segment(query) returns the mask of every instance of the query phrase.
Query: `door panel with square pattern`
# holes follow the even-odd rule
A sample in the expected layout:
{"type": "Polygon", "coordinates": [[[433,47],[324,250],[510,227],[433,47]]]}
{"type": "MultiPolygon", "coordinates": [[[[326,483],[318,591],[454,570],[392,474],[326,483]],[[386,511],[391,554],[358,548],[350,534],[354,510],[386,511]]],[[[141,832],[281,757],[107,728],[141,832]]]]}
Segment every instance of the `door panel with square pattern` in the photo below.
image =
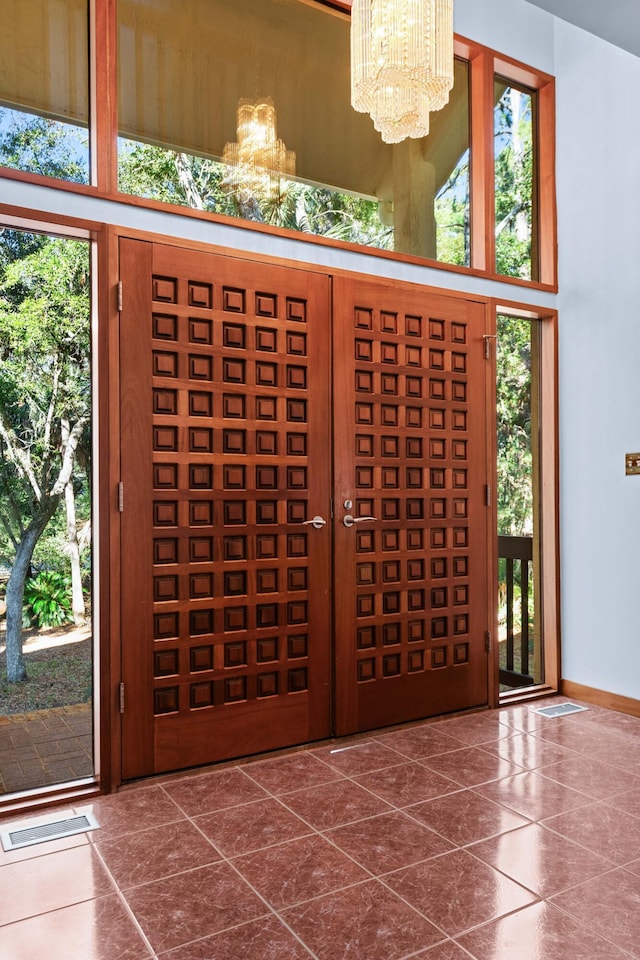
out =
{"type": "Polygon", "coordinates": [[[325,421],[329,402],[329,280],[325,276],[125,239],[120,243],[123,308],[121,315],[121,394],[123,507],[122,522],[122,655],[127,704],[123,717],[124,777],[185,767],[320,738],[329,734],[330,606],[330,526],[317,529],[304,522],[329,508],[330,435],[325,421]]]}
{"type": "Polygon", "coordinates": [[[337,733],[342,734],[485,704],[488,696],[486,639],[488,593],[486,479],[487,475],[484,340],[484,305],[435,294],[416,286],[346,278],[334,278],[335,537],[336,671],[337,733]]]}

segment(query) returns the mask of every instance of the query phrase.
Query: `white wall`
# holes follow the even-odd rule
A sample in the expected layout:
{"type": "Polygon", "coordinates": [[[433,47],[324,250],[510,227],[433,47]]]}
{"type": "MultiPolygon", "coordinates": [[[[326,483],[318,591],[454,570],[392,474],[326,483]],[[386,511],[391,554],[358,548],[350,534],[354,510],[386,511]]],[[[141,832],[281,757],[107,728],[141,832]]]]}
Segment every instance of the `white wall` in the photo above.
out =
{"type": "Polygon", "coordinates": [[[563,676],[572,681],[640,700],[640,623],[634,601],[640,596],[640,477],[624,476],[624,452],[640,451],[640,128],[637,110],[640,91],[640,59],[559,20],[555,24],[555,72],[557,79],[557,123],[560,273],[559,316],[563,676]]]}
{"type": "Polygon", "coordinates": [[[456,33],[470,40],[475,41],[542,71],[553,74],[554,59],[553,32],[555,18],[524,0],[454,0],[454,28],[456,33]]]}
{"type": "Polygon", "coordinates": [[[557,165],[559,252],[559,351],[562,669],[562,678],[615,694],[640,699],[640,622],[634,602],[640,594],[640,477],[624,476],[624,453],[640,451],[640,126],[637,113],[640,90],[640,59],[521,0],[456,0],[456,31],[556,76],[557,98],[557,165]]]}
{"type": "Polygon", "coordinates": [[[559,261],[559,376],[561,497],[562,675],[566,680],[640,700],[640,622],[634,602],[640,594],[640,477],[624,476],[624,453],[640,451],[640,126],[637,113],[640,90],[640,59],[520,0],[456,0],[456,31],[556,76],[559,261]]]}

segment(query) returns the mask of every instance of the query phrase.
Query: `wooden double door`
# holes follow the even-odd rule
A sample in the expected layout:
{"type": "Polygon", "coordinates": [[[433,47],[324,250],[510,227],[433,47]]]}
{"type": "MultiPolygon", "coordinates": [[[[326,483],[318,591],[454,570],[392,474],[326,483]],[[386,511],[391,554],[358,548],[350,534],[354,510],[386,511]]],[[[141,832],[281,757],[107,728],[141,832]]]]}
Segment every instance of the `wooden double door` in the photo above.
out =
{"type": "Polygon", "coordinates": [[[483,305],[398,283],[340,277],[125,239],[121,243],[121,574],[123,717],[123,777],[129,778],[216,761],[466,708],[487,703],[487,465],[483,305]]]}

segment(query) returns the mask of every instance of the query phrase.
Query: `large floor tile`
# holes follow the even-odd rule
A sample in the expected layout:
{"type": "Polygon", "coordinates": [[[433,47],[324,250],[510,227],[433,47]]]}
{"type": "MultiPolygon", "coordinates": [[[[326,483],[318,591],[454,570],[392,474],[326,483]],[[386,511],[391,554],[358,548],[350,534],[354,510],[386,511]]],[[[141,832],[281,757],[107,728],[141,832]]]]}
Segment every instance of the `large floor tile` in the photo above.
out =
{"type": "Polygon", "coordinates": [[[309,960],[310,953],[283,924],[280,920],[273,916],[269,916],[177,948],[160,954],[161,960],[309,960]]]}
{"type": "Polygon", "coordinates": [[[486,751],[479,747],[469,747],[436,756],[424,762],[433,770],[465,787],[471,787],[510,776],[522,772],[523,768],[497,755],[486,751]]]}
{"type": "Polygon", "coordinates": [[[507,739],[504,739],[492,744],[484,744],[483,749],[523,768],[532,770],[550,764],[578,756],[575,752],[552,742],[527,734],[517,734],[507,739]]]}
{"type": "Polygon", "coordinates": [[[220,860],[221,854],[188,819],[157,828],[126,835],[120,838],[97,843],[96,847],[118,885],[122,889],[179,873],[220,860]]]}
{"type": "Polygon", "coordinates": [[[228,769],[166,782],[164,786],[167,795],[189,816],[196,816],[267,797],[265,791],[239,768],[228,769]]]}
{"type": "Polygon", "coordinates": [[[79,804],[74,808],[76,813],[90,812],[95,816],[100,828],[89,835],[95,840],[103,840],[152,827],[156,828],[184,818],[184,813],[167,795],[159,784],[126,790],[115,794],[99,797],[86,804],[79,804]]]}
{"type": "Polygon", "coordinates": [[[443,934],[427,920],[375,880],[330,895],[315,899],[283,912],[285,921],[309,947],[318,960],[395,960],[414,955],[419,948],[434,944],[443,939],[443,934]]]}
{"type": "Polygon", "coordinates": [[[603,876],[594,878],[552,898],[553,903],[571,915],[581,924],[630,953],[633,957],[640,957],[640,876],[634,875],[623,869],[617,869],[603,876]]]}
{"type": "Polygon", "coordinates": [[[230,857],[249,852],[309,834],[313,829],[273,797],[219,811],[196,818],[194,823],[215,845],[224,855],[230,857]]]}
{"type": "Polygon", "coordinates": [[[441,732],[469,745],[476,745],[495,742],[513,735],[513,729],[506,724],[501,723],[499,717],[494,713],[483,713],[465,717],[460,717],[444,721],[441,726],[441,732]]]}
{"type": "Polygon", "coordinates": [[[125,898],[154,949],[159,952],[173,948],[268,914],[269,909],[227,863],[218,863],[125,890],[125,898]]]}
{"type": "Polygon", "coordinates": [[[534,894],[462,850],[457,850],[437,858],[423,862],[386,876],[384,882],[449,936],[454,937],[463,931],[521,908],[537,899],[534,894]]]}
{"type": "Polygon", "coordinates": [[[608,798],[635,789],[640,792],[640,778],[622,770],[614,768],[607,764],[587,757],[576,757],[569,760],[564,760],[550,765],[546,765],[538,772],[543,776],[579,791],[596,800],[608,798]]]}
{"type": "Polygon", "coordinates": [[[0,931],[0,954],[3,960],[91,960],[147,960],[151,955],[131,918],[117,895],[111,895],[55,910],[3,927],[0,931]]]}
{"type": "Polygon", "coordinates": [[[25,860],[0,867],[0,926],[87,900],[113,893],[115,889],[98,855],[91,845],[87,844],[33,859],[25,860]]]}
{"type": "Polygon", "coordinates": [[[459,942],[477,960],[629,960],[629,956],[612,943],[602,939],[549,904],[540,902],[458,938],[459,942]]]}
{"type": "Polygon", "coordinates": [[[461,846],[505,832],[527,824],[528,820],[485,798],[470,790],[464,790],[406,808],[406,812],[457,845],[461,846]]]}
{"type": "Polygon", "coordinates": [[[334,780],[341,779],[343,775],[310,752],[298,752],[263,761],[247,764],[243,769],[245,773],[266,790],[277,796],[295,789],[311,788],[334,780]]]}
{"type": "Polygon", "coordinates": [[[411,760],[385,769],[357,777],[356,782],[391,804],[401,807],[459,790],[459,784],[437,773],[426,765],[427,761],[420,763],[411,760]]]}
{"type": "Polygon", "coordinates": [[[275,910],[351,885],[365,879],[370,875],[321,836],[315,835],[288,842],[255,853],[235,858],[233,864],[275,910]]]}
{"type": "Polygon", "coordinates": [[[379,741],[405,757],[414,760],[423,760],[436,755],[454,750],[462,746],[462,742],[454,737],[446,734],[441,730],[442,724],[431,724],[410,727],[378,736],[379,741]]]}
{"type": "Polygon", "coordinates": [[[402,758],[395,752],[378,740],[358,740],[353,742],[324,747],[314,751],[315,755],[333,768],[346,776],[353,777],[376,770],[380,770],[402,762],[402,758]]]}
{"type": "Polygon", "coordinates": [[[439,855],[454,848],[453,844],[431,830],[400,812],[393,812],[343,826],[326,832],[324,836],[368,870],[377,875],[389,872],[410,864],[439,855]]]}
{"type": "Polygon", "coordinates": [[[477,792],[483,796],[507,807],[519,814],[532,820],[537,820],[588,804],[592,798],[576,790],[541,776],[539,771],[527,771],[511,777],[477,787],[477,792]]]}
{"type": "Polygon", "coordinates": [[[594,876],[603,874],[612,868],[611,862],[562,837],[535,823],[469,847],[468,851],[542,897],[548,897],[594,876]]]}
{"type": "MultiPolygon", "coordinates": [[[[515,731],[522,733],[527,733],[532,732],[540,727],[546,722],[544,717],[535,712],[535,708],[538,704],[531,705],[525,704],[520,704],[507,707],[499,708],[496,712],[500,722],[510,727],[515,731]]],[[[545,701],[544,706],[550,706],[554,704],[550,701],[545,701]]]]}
{"type": "Polygon", "coordinates": [[[628,813],[611,801],[602,801],[550,818],[544,822],[545,826],[620,866],[640,857],[640,819],[628,813]]]}
{"type": "Polygon", "coordinates": [[[603,751],[614,750],[628,746],[628,738],[625,733],[588,720],[579,722],[569,719],[546,723],[535,732],[535,736],[567,748],[586,756],[595,756],[603,751]]]}
{"type": "Polygon", "coordinates": [[[616,807],[636,817],[640,818],[640,789],[636,789],[629,792],[618,795],[612,798],[611,803],[616,807]]]}
{"type": "Polygon", "coordinates": [[[444,943],[428,949],[416,955],[416,960],[470,960],[470,954],[453,941],[449,940],[444,943]]]}
{"type": "Polygon", "coordinates": [[[282,802],[291,810],[309,824],[317,829],[322,830],[382,813],[392,809],[388,803],[347,778],[317,787],[298,791],[282,796],[282,802]]]}

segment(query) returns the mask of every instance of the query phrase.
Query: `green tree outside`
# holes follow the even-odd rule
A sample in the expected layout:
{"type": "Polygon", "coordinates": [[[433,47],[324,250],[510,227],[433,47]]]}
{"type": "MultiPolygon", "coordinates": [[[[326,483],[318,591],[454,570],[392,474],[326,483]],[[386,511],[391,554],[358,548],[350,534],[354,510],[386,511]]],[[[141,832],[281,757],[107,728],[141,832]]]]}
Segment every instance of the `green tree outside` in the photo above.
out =
{"type": "Polygon", "coordinates": [[[86,484],[86,474],[79,476],[79,450],[88,448],[91,397],[90,376],[89,265],[88,243],[4,229],[0,235],[0,506],[3,545],[11,560],[11,572],[6,589],[6,653],[8,681],[16,682],[27,678],[22,648],[22,622],[25,584],[31,573],[34,551],[50,521],[54,518],[70,484],[86,484]]]}

